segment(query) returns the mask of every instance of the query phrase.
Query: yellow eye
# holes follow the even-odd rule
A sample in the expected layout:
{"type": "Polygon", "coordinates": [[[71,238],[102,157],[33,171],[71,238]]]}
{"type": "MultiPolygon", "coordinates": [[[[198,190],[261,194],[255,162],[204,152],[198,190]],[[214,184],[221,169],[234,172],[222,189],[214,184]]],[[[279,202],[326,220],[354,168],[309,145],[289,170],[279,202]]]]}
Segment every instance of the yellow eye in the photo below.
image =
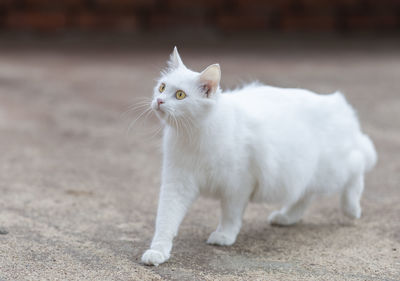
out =
{"type": "Polygon", "coordinates": [[[165,90],[165,86],[167,86],[163,83],[162,83],[159,88],[159,92],[161,93],[165,90]]]}
{"type": "Polygon", "coordinates": [[[181,100],[185,98],[186,96],[185,92],[181,90],[178,90],[175,94],[176,98],[179,100],[181,100]]]}

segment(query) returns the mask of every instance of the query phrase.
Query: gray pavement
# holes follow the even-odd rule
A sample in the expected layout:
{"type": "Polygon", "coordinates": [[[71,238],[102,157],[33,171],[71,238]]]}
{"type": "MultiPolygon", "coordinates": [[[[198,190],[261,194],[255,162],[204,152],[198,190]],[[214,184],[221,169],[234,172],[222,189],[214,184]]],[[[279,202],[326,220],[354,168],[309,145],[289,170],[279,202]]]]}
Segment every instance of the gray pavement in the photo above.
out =
{"type": "Polygon", "coordinates": [[[323,198],[314,203],[301,223],[292,227],[272,227],[267,224],[267,215],[278,206],[251,204],[245,214],[243,227],[236,243],[230,247],[206,246],[205,241],[218,223],[219,204],[215,200],[201,199],[196,202],[184,220],[168,263],[155,267],[148,267],[140,264],[140,256],[152,240],[160,179],[160,133],[157,134],[158,122],[153,116],[141,120],[128,130],[129,124],[139,113],[126,110],[139,99],[150,96],[154,81],[172,49],[170,45],[157,48],[124,47],[87,45],[66,46],[62,44],[33,45],[5,42],[0,48],[0,280],[343,280],[400,280],[400,50],[398,42],[391,42],[367,44],[355,41],[317,46],[304,44],[297,45],[275,40],[273,44],[250,45],[221,43],[216,47],[194,48],[181,43],[180,52],[185,63],[197,71],[216,61],[221,64],[223,87],[230,88],[253,79],[278,86],[307,88],[322,93],[329,93],[338,89],[343,91],[357,110],[364,129],[374,139],[379,155],[378,167],[366,177],[366,189],[362,201],[363,217],[354,222],[345,219],[340,213],[337,197],[323,198]]]}

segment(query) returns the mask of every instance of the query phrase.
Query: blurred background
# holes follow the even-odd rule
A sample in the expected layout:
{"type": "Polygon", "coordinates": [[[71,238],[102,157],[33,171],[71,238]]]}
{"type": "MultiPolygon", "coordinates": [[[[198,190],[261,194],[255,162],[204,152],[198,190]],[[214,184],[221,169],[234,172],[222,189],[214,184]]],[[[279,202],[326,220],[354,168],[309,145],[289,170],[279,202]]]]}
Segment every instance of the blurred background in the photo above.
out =
{"type": "Polygon", "coordinates": [[[177,0],[63,0],[56,1],[48,0],[0,0],[0,29],[4,32],[24,31],[29,32],[64,33],[74,31],[80,31],[145,33],[159,31],[189,31],[193,37],[207,31],[216,35],[230,34],[234,32],[264,32],[268,31],[285,32],[301,31],[306,32],[332,32],[344,34],[351,32],[365,32],[380,33],[399,32],[400,24],[400,0],[272,0],[268,1],[258,0],[195,0],[191,1],[177,0]]]}
{"type": "Polygon", "coordinates": [[[0,0],[0,280],[295,280],[399,280],[400,272],[400,121],[400,0],[50,0],[0,0]],[[160,183],[161,151],[160,125],[154,116],[142,114],[158,77],[175,45],[188,68],[199,71],[213,63],[220,63],[222,70],[222,89],[228,89],[255,80],[275,86],[306,88],[322,94],[342,91],[358,113],[363,129],[375,142],[379,156],[378,166],[366,178],[366,188],[362,199],[363,216],[358,222],[346,222],[339,212],[338,198],[317,200],[299,225],[288,228],[271,227],[266,223],[268,214],[280,206],[250,204],[245,215],[243,228],[235,245],[229,248],[208,246],[203,243],[218,224],[219,203],[203,198],[196,202],[182,224],[169,263],[150,269],[140,264],[140,257],[152,239],[160,183]]]}

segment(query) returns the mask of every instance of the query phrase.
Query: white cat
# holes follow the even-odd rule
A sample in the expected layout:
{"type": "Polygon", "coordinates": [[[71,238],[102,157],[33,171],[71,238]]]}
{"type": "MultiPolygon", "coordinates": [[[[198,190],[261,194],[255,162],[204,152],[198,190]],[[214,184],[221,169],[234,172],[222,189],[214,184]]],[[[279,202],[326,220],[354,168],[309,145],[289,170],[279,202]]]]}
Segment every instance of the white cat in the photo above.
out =
{"type": "Polygon", "coordinates": [[[251,84],[243,88],[223,93],[219,87],[221,72],[218,64],[211,65],[199,74],[186,68],[175,48],[170,58],[168,70],[163,74],[154,90],[154,97],[151,107],[164,125],[162,181],[156,224],[155,234],[150,247],[142,256],[142,262],[149,265],[157,265],[169,260],[173,239],[187,210],[199,194],[214,197],[221,201],[222,211],[219,226],[209,237],[207,243],[219,245],[233,245],[240,230],[243,213],[248,201],[282,203],[284,207],[268,216],[270,224],[289,225],[298,222],[302,217],[306,208],[315,196],[337,192],[341,192],[341,206],[345,215],[358,219],[361,214],[360,200],[364,186],[364,173],[374,167],[377,157],[374,146],[369,137],[362,133],[355,113],[341,93],[319,95],[307,90],[279,88],[257,84],[251,84]]]}

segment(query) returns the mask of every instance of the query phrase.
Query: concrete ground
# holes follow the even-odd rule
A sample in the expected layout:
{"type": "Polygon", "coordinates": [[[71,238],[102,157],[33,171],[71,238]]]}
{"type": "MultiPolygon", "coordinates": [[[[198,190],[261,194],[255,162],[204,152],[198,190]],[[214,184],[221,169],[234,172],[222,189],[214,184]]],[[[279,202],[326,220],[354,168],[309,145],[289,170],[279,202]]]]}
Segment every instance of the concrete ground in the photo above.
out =
{"type": "Polygon", "coordinates": [[[198,200],[185,218],[175,242],[171,259],[157,268],[141,265],[140,257],[149,245],[153,234],[160,179],[160,134],[156,132],[159,123],[153,116],[143,119],[129,129],[129,124],[139,113],[126,110],[139,99],[150,96],[155,79],[172,49],[172,45],[146,48],[128,42],[126,46],[93,44],[33,44],[5,41],[0,47],[0,280],[400,280],[400,45],[398,41],[367,41],[347,40],[316,45],[278,39],[271,43],[237,44],[216,42],[214,46],[196,47],[180,43],[180,52],[185,63],[197,71],[216,61],[221,63],[224,89],[255,79],[277,86],[307,88],[323,93],[342,90],[357,110],[364,129],[374,140],[379,154],[379,164],[366,178],[366,188],[362,202],[364,214],[360,220],[353,222],[346,219],[340,213],[337,197],[320,199],[311,206],[302,222],[292,227],[272,227],[267,224],[267,215],[278,206],[250,204],[245,214],[243,227],[236,243],[230,247],[206,246],[205,241],[218,223],[219,202],[206,199],[198,200]]]}

